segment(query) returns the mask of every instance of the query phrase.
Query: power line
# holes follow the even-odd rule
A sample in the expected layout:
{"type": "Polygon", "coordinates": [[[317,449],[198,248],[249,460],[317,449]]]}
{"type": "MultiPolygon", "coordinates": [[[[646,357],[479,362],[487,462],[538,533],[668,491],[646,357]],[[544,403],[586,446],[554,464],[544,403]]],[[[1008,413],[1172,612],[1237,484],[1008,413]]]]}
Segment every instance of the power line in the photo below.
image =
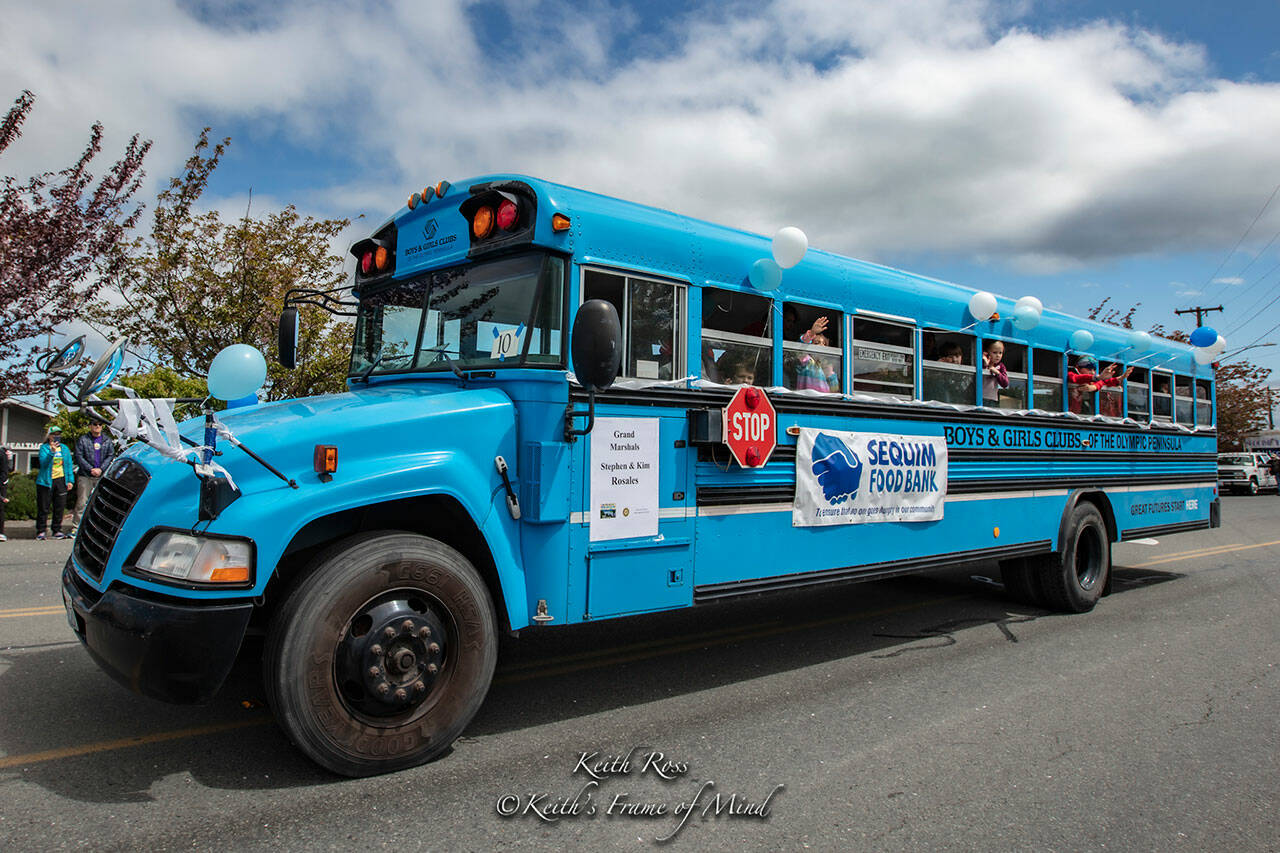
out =
{"type": "Polygon", "coordinates": [[[1219,306],[1213,307],[1196,306],[1188,309],[1178,309],[1174,311],[1175,315],[1189,314],[1194,313],[1196,316],[1196,325],[1199,329],[1203,324],[1201,315],[1213,312],[1222,312],[1224,307],[1220,304],[1219,306]]]}
{"type": "Polygon", "coordinates": [[[1208,287],[1247,237],[1276,196],[1280,191],[1280,183],[1278,183],[1266,202],[1233,247],[1227,254],[1217,268],[1208,278],[1202,287],[1208,287]]]}

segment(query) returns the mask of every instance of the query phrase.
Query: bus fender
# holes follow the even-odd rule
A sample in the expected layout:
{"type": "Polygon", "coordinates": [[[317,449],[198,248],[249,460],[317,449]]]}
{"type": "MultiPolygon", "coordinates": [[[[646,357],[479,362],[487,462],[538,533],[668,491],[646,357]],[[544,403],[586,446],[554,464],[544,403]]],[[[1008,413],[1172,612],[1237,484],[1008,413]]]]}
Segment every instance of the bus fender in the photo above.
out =
{"type": "Polygon", "coordinates": [[[509,627],[513,632],[530,624],[526,578],[519,556],[518,534],[506,508],[504,492],[499,491],[495,505],[487,515],[480,527],[481,534],[487,543],[494,563],[502,599],[506,607],[509,627]]]}
{"type": "Polygon", "coordinates": [[[1070,491],[1061,514],[1057,539],[1055,543],[1055,550],[1061,551],[1068,534],[1067,528],[1068,520],[1077,504],[1082,501],[1087,501],[1094,504],[1102,516],[1105,523],[1109,539],[1113,543],[1119,539],[1117,527],[1113,509],[1110,500],[1101,489],[1075,489],[1070,491]]]}

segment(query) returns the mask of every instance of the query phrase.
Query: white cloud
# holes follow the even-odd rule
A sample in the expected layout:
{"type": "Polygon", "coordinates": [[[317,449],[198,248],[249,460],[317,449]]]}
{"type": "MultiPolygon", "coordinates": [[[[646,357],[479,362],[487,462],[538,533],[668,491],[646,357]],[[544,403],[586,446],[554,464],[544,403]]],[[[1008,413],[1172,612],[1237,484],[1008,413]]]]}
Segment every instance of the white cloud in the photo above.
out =
{"type": "Polygon", "coordinates": [[[1243,285],[1245,280],[1241,277],[1235,276],[1230,277],[1220,277],[1212,279],[1212,283],[1216,284],[1233,285],[1243,285]]]}
{"type": "MultiPolygon", "coordinates": [[[[245,4],[245,18],[210,23],[218,4],[185,7],[161,0],[86,4],[64,0],[35,4],[1,0],[0,76],[40,98],[25,137],[0,163],[6,173],[63,165],[77,153],[93,118],[109,124],[108,155],[134,130],[157,141],[148,169],[153,176],[169,174],[182,162],[200,122],[260,122],[317,151],[338,146],[356,161],[386,163],[375,179],[364,173],[330,186],[308,186],[294,202],[317,215],[384,217],[419,183],[499,171],[521,171],[767,233],[784,223],[800,225],[818,247],[869,257],[922,249],[999,260],[1042,271],[1141,253],[1230,247],[1260,206],[1259,176],[1280,174],[1280,86],[1212,79],[1201,48],[1110,23],[1046,32],[1031,31],[1022,6],[977,0],[832,3],[804,0],[700,9],[643,34],[639,18],[606,7],[510,0],[503,6],[514,35],[510,48],[494,54],[472,27],[499,8],[447,2],[245,4]]],[[[1258,234],[1280,230],[1280,207],[1258,224],[1258,234]]]]}

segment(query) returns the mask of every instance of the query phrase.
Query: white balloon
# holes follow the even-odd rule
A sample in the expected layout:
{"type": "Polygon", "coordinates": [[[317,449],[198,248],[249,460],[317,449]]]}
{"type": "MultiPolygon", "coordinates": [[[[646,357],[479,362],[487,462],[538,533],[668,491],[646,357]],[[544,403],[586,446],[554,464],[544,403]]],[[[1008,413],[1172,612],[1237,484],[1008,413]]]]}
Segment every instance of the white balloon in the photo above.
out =
{"type": "Polygon", "coordinates": [[[782,269],[789,269],[800,263],[808,248],[808,242],[807,237],[801,229],[793,226],[787,226],[778,230],[772,240],[772,252],[774,259],[782,269]]]}
{"type": "Polygon", "coordinates": [[[996,312],[997,302],[993,294],[983,291],[978,291],[970,299],[968,305],[970,314],[979,322],[987,320],[996,312]]]}
{"type": "Polygon", "coordinates": [[[1227,346],[1227,340],[1220,334],[1212,345],[1207,348],[1217,354],[1224,353],[1227,346]]]}
{"type": "Polygon", "coordinates": [[[1193,353],[1194,359],[1197,364],[1204,365],[1211,363],[1217,358],[1219,354],[1213,351],[1209,346],[1205,348],[1196,348],[1193,353]]]}
{"type": "Polygon", "coordinates": [[[1149,349],[1152,343],[1150,333],[1140,330],[1131,331],[1128,337],[1128,345],[1137,352],[1144,352],[1149,349]]]}
{"type": "Polygon", "coordinates": [[[1015,304],[1015,313],[1017,308],[1024,305],[1028,305],[1035,309],[1037,314],[1043,313],[1043,304],[1038,298],[1028,295],[1018,299],[1015,304]]]}

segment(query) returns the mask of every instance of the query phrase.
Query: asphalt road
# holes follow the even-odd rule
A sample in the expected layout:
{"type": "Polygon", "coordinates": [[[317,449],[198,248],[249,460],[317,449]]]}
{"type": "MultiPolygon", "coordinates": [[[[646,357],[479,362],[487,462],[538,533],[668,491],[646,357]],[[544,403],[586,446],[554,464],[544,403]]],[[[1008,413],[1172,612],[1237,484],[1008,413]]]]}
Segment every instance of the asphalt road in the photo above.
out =
{"type": "Polygon", "coordinates": [[[642,849],[661,846],[695,849],[1098,849],[1275,850],[1280,840],[1280,497],[1226,497],[1222,529],[1115,547],[1116,590],[1089,615],[1061,616],[1014,604],[973,570],[856,585],[525,636],[505,642],[495,685],[475,722],[447,755],[425,767],[364,781],[334,778],[294,752],[263,707],[253,661],[247,659],[215,702],[205,707],[172,707],[131,695],[98,670],[73,638],[64,619],[57,580],[70,543],[11,540],[0,547],[0,849],[109,849],[642,849]]]}

